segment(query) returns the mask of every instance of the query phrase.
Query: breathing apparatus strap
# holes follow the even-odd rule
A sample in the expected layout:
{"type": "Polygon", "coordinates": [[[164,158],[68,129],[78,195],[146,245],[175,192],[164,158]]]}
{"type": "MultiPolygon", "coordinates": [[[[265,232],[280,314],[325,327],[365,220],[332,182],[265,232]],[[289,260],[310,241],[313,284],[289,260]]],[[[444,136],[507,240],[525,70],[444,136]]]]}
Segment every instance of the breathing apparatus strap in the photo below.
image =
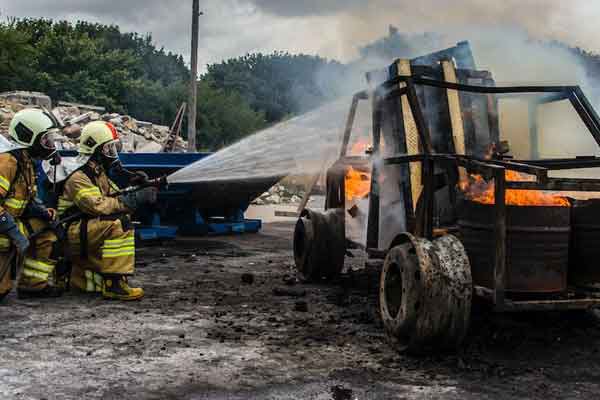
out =
{"type": "Polygon", "coordinates": [[[79,235],[80,243],[80,256],[82,260],[87,260],[88,256],[88,225],[89,217],[86,215],[84,215],[81,220],[79,235]]]}
{"type": "Polygon", "coordinates": [[[8,152],[15,158],[17,162],[17,166],[16,170],[15,175],[10,183],[9,192],[8,192],[6,197],[9,198],[15,191],[14,186],[15,188],[15,184],[19,177],[21,172],[22,156],[21,151],[19,150],[13,150],[8,152]]]}

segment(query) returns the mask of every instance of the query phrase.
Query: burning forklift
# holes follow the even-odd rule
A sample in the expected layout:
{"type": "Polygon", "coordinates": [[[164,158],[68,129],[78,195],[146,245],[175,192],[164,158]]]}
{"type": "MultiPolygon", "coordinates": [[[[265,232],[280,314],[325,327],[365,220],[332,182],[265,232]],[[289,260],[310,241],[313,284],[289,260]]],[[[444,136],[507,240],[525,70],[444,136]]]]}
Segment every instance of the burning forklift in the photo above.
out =
{"type": "Polygon", "coordinates": [[[398,350],[418,351],[431,348],[454,348],[460,345],[468,331],[473,295],[489,303],[494,312],[588,309],[600,304],[600,268],[595,263],[600,253],[600,201],[592,198],[600,192],[600,180],[581,176],[600,165],[600,157],[582,156],[566,145],[553,143],[552,138],[572,135],[543,135],[540,120],[546,117],[555,133],[563,120],[556,115],[566,112],[577,120],[578,127],[587,131],[585,148],[600,146],[600,120],[579,86],[497,86],[490,72],[477,70],[468,42],[462,42],[454,47],[411,60],[399,59],[386,70],[366,74],[372,90],[355,94],[351,105],[339,159],[327,170],[325,211],[303,210],[294,231],[294,255],[298,273],[307,281],[332,280],[342,272],[346,251],[364,250],[370,260],[381,260],[379,310],[388,338],[398,350]],[[372,131],[367,154],[353,155],[357,143],[350,145],[357,106],[363,100],[371,103],[372,131]],[[362,218],[365,233],[358,235],[348,230],[349,225],[362,218]],[[521,117],[508,119],[501,109],[505,103],[521,117]],[[512,131],[513,155],[504,139],[512,131]]]}

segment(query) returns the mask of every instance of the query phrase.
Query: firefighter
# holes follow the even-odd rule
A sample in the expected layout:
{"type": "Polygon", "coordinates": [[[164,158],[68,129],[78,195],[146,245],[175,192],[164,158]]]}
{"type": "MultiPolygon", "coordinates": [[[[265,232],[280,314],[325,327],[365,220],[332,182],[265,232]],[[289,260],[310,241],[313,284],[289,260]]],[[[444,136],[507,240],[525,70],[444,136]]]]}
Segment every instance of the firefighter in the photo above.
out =
{"type": "Polygon", "coordinates": [[[56,211],[45,207],[37,197],[36,161],[50,159],[56,156],[54,141],[58,127],[56,120],[49,112],[36,109],[25,109],[16,113],[9,125],[10,143],[6,143],[5,150],[0,155],[0,276],[0,299],[6,296],[12,288],[10,264],[19,262],[23,266],[17,288],[18,296],[22,298],[35,297],[56,297],[62,294],[63,286],[58,283],[56,268],[60,253],[56,236],[52,230],[48,229],[50,222],[56,217],[56,211]],[[43,231],[30,241],[31,233],[43,231]]]}
{"type": "Polygon", "coordinates": [[[135,252],[134,230],[131,223],[130,215],[138,205],[152,201],[155,194],[151,188],[123,196],[115,196],[120,189],[109,177],[109,172],[118,173],[120,164],[117,151],[118,136],[114,126],[107,122],[96,121],[88,124],[82,130],[79,147],[79,156],[84,158],[85,163],[66,179],[58,204],[58,213],[63,218],[78,212],[83,215],[66,227],[70,261],[72,266],[71,277],[71,286],[86,292],[101,293],[104,298],[122,300],[134,300],[142,298],[144,294],[143,289],[129,286],[128,279],[134,272],[135,252]]]}

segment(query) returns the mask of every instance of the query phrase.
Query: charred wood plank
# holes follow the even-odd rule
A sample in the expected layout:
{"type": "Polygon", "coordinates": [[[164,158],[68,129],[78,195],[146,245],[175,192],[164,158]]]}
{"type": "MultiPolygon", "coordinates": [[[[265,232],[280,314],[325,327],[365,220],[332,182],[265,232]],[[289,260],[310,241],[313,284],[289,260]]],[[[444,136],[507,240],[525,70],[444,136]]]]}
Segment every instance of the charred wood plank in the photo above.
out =
{"type": "Polygon", "coordinates": [[[549,178],[545,183],[531,182],[519,182],[511,181],[506,183],[506,187],[510,189],[521,190],[538,190],[561,191],[571,191],[594,192],[600,191],[600,179],[562,178],[549,178]]]}
{"type": "Polygon", "coordinates": [[[581,169],[588,168],[600,167],[600,158],[593,156],[579,156],[575,158],[555,159],[527,160],[516,160],[517,162],[532,165],[541,166],[549,170],[581,169]]]}
{"type": "MultiPolygon", "coordinates": [[[[466,92],[492,94],[507,94],[530,93],[561,93],[568,94],[577,90],[579,86],[493,86],[473,85],[458,83],[453,83],[424,78],[416,77],[412,79],[414,84],[418,84],[462,91],[466,92]]],[[[388,80],[381,85],[384,88],[389,88],[400,83],[412,78],[405,76],[398,76],[388,80]]]]}

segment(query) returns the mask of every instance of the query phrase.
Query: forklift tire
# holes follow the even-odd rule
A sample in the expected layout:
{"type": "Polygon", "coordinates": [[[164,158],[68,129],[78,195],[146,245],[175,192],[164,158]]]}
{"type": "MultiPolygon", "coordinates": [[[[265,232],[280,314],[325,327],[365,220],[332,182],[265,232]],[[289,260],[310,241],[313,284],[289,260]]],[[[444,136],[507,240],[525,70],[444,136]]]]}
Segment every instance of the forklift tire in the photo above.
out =
{"type": "Polygon", "coordinates": [[[388,251],[380,277],[380,312],[385,331],[391,345],[398,351],[416,353],[421,353],[436,349],[454,349],[460,345],[466,334],[469,325],[472,293],[472,283],[470,267],[464,247],[456,237],[447,235],[432,242],[406,233],[401,236],[400,244],[388,251]]]}
{"type": "Polygon", "coordinates": [[[345,234],[343,209],[332,209],[322,212],[305,209],[296,224],[293,244],[295,264],[301,279],[306,282],[315,282],[323,279],[331,280],[339,276],[343,268],[346,248],[345,243],[345,234]]]}

